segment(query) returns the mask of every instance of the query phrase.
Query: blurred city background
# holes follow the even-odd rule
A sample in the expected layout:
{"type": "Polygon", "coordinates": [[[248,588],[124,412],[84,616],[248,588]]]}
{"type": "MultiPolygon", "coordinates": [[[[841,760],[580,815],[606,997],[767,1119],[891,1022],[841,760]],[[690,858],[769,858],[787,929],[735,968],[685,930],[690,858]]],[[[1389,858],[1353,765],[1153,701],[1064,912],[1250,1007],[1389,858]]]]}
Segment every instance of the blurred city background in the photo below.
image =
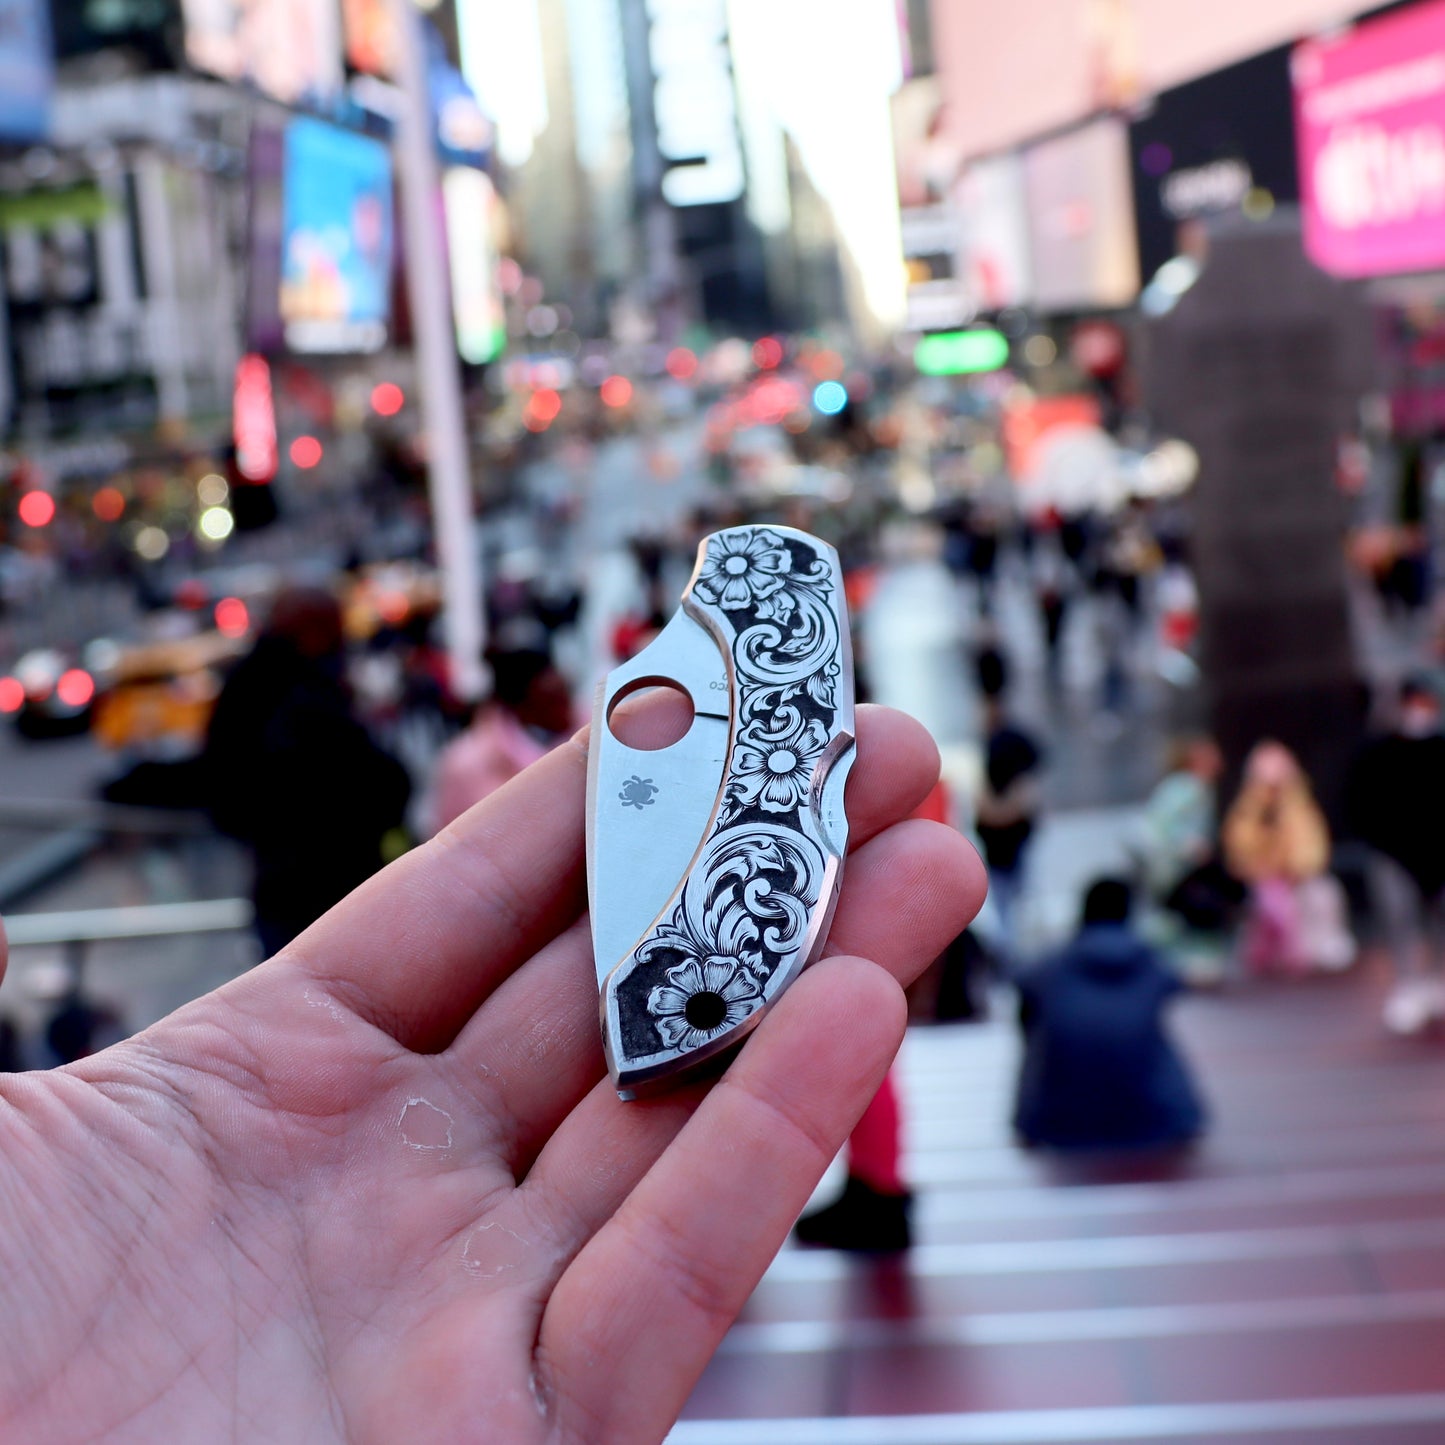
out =
{"type": "Polygon", "coordinates": [[[977,1445],[1140,1440],[1406,1445],[1445,1441],[1445,593],[1445,0],[1360,7],[1337,0],[309,0],[0,0],[0,895],[12,951],[0,1004],[0,1067],[49,1067],[121,1038],[260,961],[367,874],[442,825],[587,718],[595,683],[671,615],[702,534],[739,521],[804,526],[838,546],[847,572],[861,695],[914,713],[940,743],[945,781],[925,810],[977,838],[992,875],[986,910],[911,992],[914,1024],[894,1076],[698,1388],[673,1437],[680,1444],[977,1445]]]}

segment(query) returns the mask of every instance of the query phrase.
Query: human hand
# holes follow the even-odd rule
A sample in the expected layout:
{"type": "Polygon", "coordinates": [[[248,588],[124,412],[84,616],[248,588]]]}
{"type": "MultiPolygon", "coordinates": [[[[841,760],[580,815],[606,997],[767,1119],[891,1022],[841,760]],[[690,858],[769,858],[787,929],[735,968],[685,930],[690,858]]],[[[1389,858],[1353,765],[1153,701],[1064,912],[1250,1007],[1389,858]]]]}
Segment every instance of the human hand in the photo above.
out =
{"type": "Polygon", "coordinates": [[[979,863],[960,835],[935,823],[901,822],[937,778],[937,752],[921,727],[895,712],[865,707],[848,795],[854,852],[825,959],[796,981],[720,1080],[624,1105],[605,1078],[583,888],[584,744],[576,738],[346,899],[280,955],[124,1043],[60,1071],[0,1077],[0,1434],[18,1442],[378,1442],[634,1445],[659,1440],[887,1069],[904,1030],[901,989],[975,913],[985,890],[979,863]]]}

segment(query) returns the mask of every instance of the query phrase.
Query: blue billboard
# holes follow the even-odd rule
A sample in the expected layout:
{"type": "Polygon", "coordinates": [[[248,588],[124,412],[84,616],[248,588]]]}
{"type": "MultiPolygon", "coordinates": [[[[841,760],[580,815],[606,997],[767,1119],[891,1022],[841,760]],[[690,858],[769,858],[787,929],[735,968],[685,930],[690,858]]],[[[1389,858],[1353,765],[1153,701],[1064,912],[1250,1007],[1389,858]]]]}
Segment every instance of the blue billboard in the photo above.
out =
{"type": "Polygon", "coordinates": [[[393,197],[391,160],[387,148],[377,140],[316,120],[302,118],[292,121],[286,130],[283,166],[283,239],[279,309],[290,348],[299,351],[373,351],[384,345],[389,311],[393,247],[393,197]]]}
{"type": "Polygon", "coordinates": [[[51,97],[54,80],[54,63],[46,0],[0,0],[0,140],[31,141],[44,139],[49,131],[51,97]]]}

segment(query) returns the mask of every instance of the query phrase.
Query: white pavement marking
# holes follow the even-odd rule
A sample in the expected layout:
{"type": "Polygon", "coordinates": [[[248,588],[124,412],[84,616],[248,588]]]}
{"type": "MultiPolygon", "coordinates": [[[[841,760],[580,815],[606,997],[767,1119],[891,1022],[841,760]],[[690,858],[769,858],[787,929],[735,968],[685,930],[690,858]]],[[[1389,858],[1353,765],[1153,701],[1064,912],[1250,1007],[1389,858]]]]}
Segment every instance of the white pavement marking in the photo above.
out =
{"type": "Polygon", "coordinates": [[[1031,1218],[1068,1218],[1126,1215],[1153,1211],[1256,1207],[1349,1199],[1445,1196],[1445,1165],[1421,1164],[1384,1169],[1372,1168],[1304,1172],[1261,1177],[1187,1177],[1168,1182],[1071,1186],[1046,1191],[1036,1188],[950,1191],[927,1194],[917,1203],[931,1223],[979,1222],[1031,1218]]]}
{"type": "Polygon", "coordinates": [[[667,1445],[1078,1445],[1187,1438],[1191,1441],[1257,1435],[1445,1423],[1445,1393],[1308,1400],[867,1417],[802,1417],[791,1419],[689,1420],[679,1423],[667,1438],[667,1445]]]}
{"type": "MultiPolygon", "coordinates": [[[[1385,1252],[1418,1248],[1445,1247],[1445,1217],[1337,1226],[1314,1226],[1099,1238],[921,1245],[908,1252],[905,1271],[912,1277],[951,1277],[1144,1268],[1275,1259],[1321,1257],[1369,1250],[1385,1252]]],[[[856,1262],[835,1252],[788,1249],[778,1256],[763,1278],[770,1282],[828,1281],[848,1277],[856,1271],[856,1262]]]]}
{"type": "MultiPolygon", "coordinates": [[[[1350,1156],[1363,1144],[1363,1157],[1375,1158],[1382,1152],[1419,1153],[1433,1141],[1445,1146],[1445,1120],[1397,1118],[1344,1124],[1338,1120],[1298,1121],[1285,1118],[1265,1119],[1252,1126],[1243,1118],[1228,1131],[1228,1158],[1251,1154],[1262,1147],[1273,1154],[1281,1140],[1307,1154],[1321,1152],[1321,1137],[1340,1146],[1338,1150],[1324,1150],[1328,1157],[1350,1156]]],[[[1018,1152],[1004,1121],[1005,1114],[994,1124],[969,1130],[956,1120],[950,1124],[935,1117],[908,1125],[907,1157],[918,1163],[924,1177],[950,1178],[951,1161],[975,1153],[1018,1152]]],[[[1197,1153],[1201,1163],[1209,1158],[1212,1151],[1206,1142],[1197,1153]]]]}
{"type": "Polygon", "coordinates": [[[835,1350],[943,1346],[1011,1346],[1113,1339],[1134,1339],[1320,1329],[1445,1319],[1445,1289],[1386,1295],[1356,1295],[1195,1305],[990,1313],[905,1319],[771,1321],[735,1324],[718,1351],[724,1355],[821,1353],[835,1350]]]}

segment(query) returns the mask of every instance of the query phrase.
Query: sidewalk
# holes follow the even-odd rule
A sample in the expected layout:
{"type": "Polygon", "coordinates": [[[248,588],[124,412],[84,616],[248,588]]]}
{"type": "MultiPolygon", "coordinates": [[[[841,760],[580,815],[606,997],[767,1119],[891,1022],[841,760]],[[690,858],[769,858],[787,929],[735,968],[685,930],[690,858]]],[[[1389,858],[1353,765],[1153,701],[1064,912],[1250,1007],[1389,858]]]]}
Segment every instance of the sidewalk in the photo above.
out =
{"type": "Polygon", "coordinates": [[[919,1243],[901,1260],[874,1260],[788,1246],[770,1269],[691,1398],[671,1445],[1116,1445],[1133,1440],[1192,1445],[1436,1445],[1445,1437],[1445,1116],[1440,1045],[1399,1044],[1377,1026],[1386,971],[1367,964],[1346,977],[1254,986],[1184,999],[1176,1021],[1210,1104],[1214,1124],[1204,1143],[1184,1158],[1066,1163],[1017,1149],[1007,1124],[1019,1043],[1011,1021],[911,1030],[900,1061],[919,1243]]]}

